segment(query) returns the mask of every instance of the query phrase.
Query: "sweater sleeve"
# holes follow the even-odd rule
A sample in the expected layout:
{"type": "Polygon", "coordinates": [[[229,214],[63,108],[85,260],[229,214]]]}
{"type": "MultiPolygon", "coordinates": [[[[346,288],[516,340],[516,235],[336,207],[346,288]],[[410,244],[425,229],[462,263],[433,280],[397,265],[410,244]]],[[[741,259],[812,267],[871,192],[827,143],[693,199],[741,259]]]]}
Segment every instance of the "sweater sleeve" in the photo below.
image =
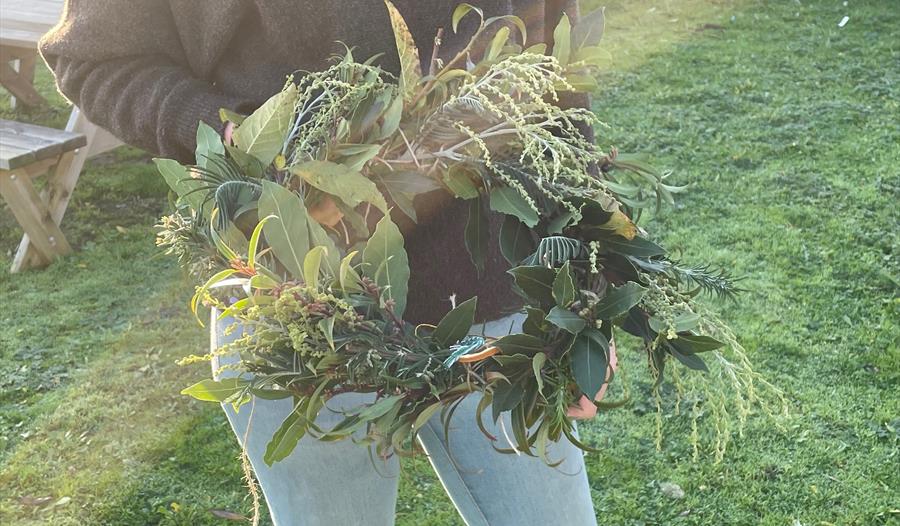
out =
{"type": "Polygon", "coordinates": [[[56,77],[59,90],[93,122],[111,132],[125,142],[161,155],[186,160],[192,159],[197,127],[201,120],[218,129],[223,128],[217,113],[222,107],[240,111],[251,102],[220,91],[192,70],[186,56],[167,0],[66,0],[62,20],[40,43],[40,51],[56,77]]]}

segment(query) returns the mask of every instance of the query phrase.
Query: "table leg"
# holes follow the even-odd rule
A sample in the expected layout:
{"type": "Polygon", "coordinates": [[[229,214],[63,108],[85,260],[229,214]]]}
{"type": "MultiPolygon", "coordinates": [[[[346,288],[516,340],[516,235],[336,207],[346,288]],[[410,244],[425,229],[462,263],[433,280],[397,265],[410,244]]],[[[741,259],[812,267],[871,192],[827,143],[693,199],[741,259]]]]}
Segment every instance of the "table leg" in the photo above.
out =
{"type": "Polygon", "coordinates": [[[2,47],[0,51],[0,84],[7,89],[17,100],[28,106],[38,106],[47,102],[36,90],[33,85],[34,74],[37,57],[37,51],[18,48],[2,47]],[[19,61],[18,71],[11,66],[13,61],[19,61]]]}
{"type": "MultiPolygon", "coordinates": [[[[6,201],[18,222],[25,232],[29,241],[28,246],[34,248],[34,260],[39,264],[48,263],[57,256],[70,253],[72,249],[57,224],[53,219],[47,205],[34,188],[30,178],[24,170],[14,170],[12,171],[0,171],[0,193],[6,201]]],[[[17,254],[11,270],[15,273],[24,268],[24,259],[20,259],[17,254]]]]}

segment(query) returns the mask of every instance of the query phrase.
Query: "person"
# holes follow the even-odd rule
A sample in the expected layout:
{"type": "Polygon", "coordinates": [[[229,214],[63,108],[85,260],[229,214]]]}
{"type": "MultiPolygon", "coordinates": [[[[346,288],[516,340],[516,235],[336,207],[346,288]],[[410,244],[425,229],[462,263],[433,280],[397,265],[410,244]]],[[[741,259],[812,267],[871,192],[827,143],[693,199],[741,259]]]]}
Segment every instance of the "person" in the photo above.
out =
{"type": "MultiPolygon", "coordinates": [[[[359,57],[379,56],[377,64],[394,74],[400,67],[387,9],[382,0],[141,0],[67,0],[60,23],[40,42],[40,51],[56,78],[59,90],[94,122],[126,142],[161,156],[191,162],[198,123],[202,121],[228,135],[218,113],[221,108],[248,114],[282,87],[288,74],[321,69],[348,45],[359,57]]],[[[420,442],[466,524],[495,526],[535,524],[592,525],[596,523],[582,453],[566,440],[553,444],[551,455],[564,462],[554,470],[532,456],[496,454],[491,443],[474,425],[475,396],[470,396],[451,422],[448,444],[438,418],[423,427],[420,442]]],[[[249,455],[276,524],[393,524],[397,487],[397,458],[373,463],[366,448],[352,443],[322,444],[305,437],[291,456],[269,468],[261,461],[266,442],[291,408],[288,401],[256,401],[251,411],[227,411],[230,422],[249,455]]],[[[486,335],[506,335],[522,318],[510,314],[521,306],[512,288],[507,265],[494,242],[482,272],[477,274],[462,246],[467,204],[450,200],[445,192],[437,191],[416,199],[419,223],[403,229],[411,270],[406,319],[413,323],[436,322],[450,309],[450,295],[463,299],[478,295],[478,318],[486,335]]],[[[439,27],[444,29],[438,55],[446,60],[463,47],[477,28],[476,16],[465,17],[455,33],[448,27],[458,0],[394,0],[425,60],[430,59],[439,27]]],[[[577,0],[469,0],[487,16],[516,15],[526,21],[529,45],[543,41],[552,46],[552,30],[564,14],[577,21],[577,0]]],[[[569,413],[576,418],[592,418],[597,408],[585,396],[569,413]]],[[[359,404],[366,397],[349,393],[335,398],[331,407],[359,404]]],[[[224,343],[223,323],[212,329],[213,349],[224,343]]],[[[318,219],[333,215],[333,210],[310,210],[318,219]]],[[[500,222],[492,220],[491,234],[496,240],[500,222]]],[[[503,418],[494,430],[497,437],[505,433],[503,418]]],[[[586,105],[588,100],[574,98],[566,103],[586,105]]],[[[323,410],[323,423],[332,417],[323,410]]]]}

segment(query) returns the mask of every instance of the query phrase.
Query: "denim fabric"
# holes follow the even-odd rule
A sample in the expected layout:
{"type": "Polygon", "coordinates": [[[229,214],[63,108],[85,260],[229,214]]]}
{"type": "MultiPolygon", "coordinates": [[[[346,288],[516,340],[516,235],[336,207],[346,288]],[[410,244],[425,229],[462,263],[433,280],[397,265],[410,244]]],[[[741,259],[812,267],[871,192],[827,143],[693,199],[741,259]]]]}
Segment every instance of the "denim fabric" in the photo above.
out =
{"type": "MultiPolygon", "coordinates": [[[[440,418],[436,416],[420,431],[419,441],[452,501],[468,526],[595,526],[596,522],[582,452],[566,440],[552,444],[548,449],[551,460],[564,460],[558,468],[547,467],[540,459],[523,455],[507,455],[496,452],[474,422],[478,396],[472,395],[463,401],[450,423],[448,447],[440,418]]],[[[330,526],[335,525],[388,526],[394,524],[394,510],[397,497],[399,463],[396,457],[386,460],[379,459],[365,447],[349,441],[323,443],[305,436],[290,456],[270,467],[262,461],[266,445],[292,408],[291,400],[264,400],[256,398],[237,413],[229,406],[223,406],[229,421],[241,444],[246,439],[247,452],[266,499],[274,523],[278,526],[330,526]]],[[[496,337],[521,327],[522,317],[513,316],[477,327],[475,333],[496,337]]],[[[351,393],[335,396],[326,406],[334,410],[372,401],[372,395],[351,393]]],[[[509,447],[504,436],[511,431],[508,415],[503,416],[504,425],[494,425],[489,417],[484,419],[488,431],[498,438],[497,447],[509,447]]],[[[211,334],[211,348],[216,349],[238,336],[225,337],[224,330],[230,322],[214,322],[211,334]]],[[[213,371],[220,377],[234,376],[236,372],[219,367],[238,360],[233,354],[213,359],[213,371]]],[[[334,411],[322,410],[316,424],[328,428],[343,418],[334,411]]]]}

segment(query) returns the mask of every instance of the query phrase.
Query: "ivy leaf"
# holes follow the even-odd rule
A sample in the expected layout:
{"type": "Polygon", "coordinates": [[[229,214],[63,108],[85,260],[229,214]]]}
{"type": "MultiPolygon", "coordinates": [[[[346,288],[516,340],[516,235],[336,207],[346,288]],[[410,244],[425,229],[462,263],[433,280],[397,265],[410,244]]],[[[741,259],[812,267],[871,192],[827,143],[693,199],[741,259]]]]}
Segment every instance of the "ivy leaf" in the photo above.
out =
{"type": "Polygon", "coordinates": [[[336,196],[349,206],[354,208],[364,202],[371,203],[384,213],[388,210],[384,197],[378,189],[374,182],[360,173],[341,164],[325,161],[308,161],[293,167],[291,172],[321,191],[336,196]]]}
{"type": "Polygon", "coordinates": [[[562,18],[554,30],[553,35],[554,40],[553,55],[559,62],[563,66],[568,65],[570,61],[571,47],[571,28],[570,21],[567,15],[563,14],[562,18]]]}
{"type": "Polygon", "coordinates": [[[182,390],[181,394],[190,396],[198,400],[203,401],[217,402],[221,403],[242,391],[251,383],[247,380],[237,378],[226,378],[217,381],[210,379],[204,380],[182,390]]]}
{"type": "Polygon", "coordinates": [[[465,230],[465,245],[479,276],[484,270],[489,232],[489,224],[482,197],[470,201],[468,218],[465,230]]]}
{"type": "Polygon", "coordinates": [[[519,266],[534,250],[534,242],[529,228],[515,217],[511,215],[506,215],[501,225],[500,234],[500,247],[501,253],[511,266],[519,266]]]}
{"type": "Polygon", "coordinates": [[[473,297],[459,305],[444,316],[436,328],[432,336],[441,346],[448,347],[454,344],[466,336],[470,331],[474,321],[477,303],[477,297],[473,297]]]}
{"type": "Polygon", "coordinates": [[[390,216],[386,215],[378,223],[363,252],[363,265],[364,271],[382,290],[383,299],[391,299],[395,302],[394,312],[397,317],[401,319],[405,309],[408,289],[408,281],[410,276],[408,257],[404,247],[404,239],[398,227],[391,221],[390,216]]]}
{"type": "Polygon", "coordinates": [[[399,80],[399,85],[404,101],[409,102],[413,97],[422,75],[421,70],[421,63],[418,50],[412,35],[405,21],[400,13],[389,0],[384,0],[388,10],[394,34],[401,67],[401,72],[399,80]]]}
{"type": "Polygon", "coordinates": [[[259,214],[260,220],[274,214],[278,219],[267,221],[263,230],[268,244],[277,258],[285,267],[293,278],[300,279],[303,275],[303,261],[310,247],[309,238],[309,222],[306,208],[302,200],[298,195],[276,183],[268,181],[262,181],[262,192],[259,202],[259,214]]]}
{"type": "Polygon", "coordinates": [[[265,166],[270,165],[281,151],[294,114],[294,106],[297,100],[298,92],[296,85],[292,84],[272,97],[242,122],[235,130],[233,134],[233,142],[238,149],[256,158],[265,166]]]}
{"type": "Polygon", "coordinates": [[[490,198],[490,205],[492,210],[509,215],[515,216],[529,227],[533,227],[537,225],[539,221],[538,213],[532,207],[516,189],[509,187],[500,187],[491,191],[490,198]]]}
{"type": "Polygon", "coordinates": [[[564,330],[572,334],[579,334],[586,326],[586,321],[575,313],[559,306],[555,306],[546,317],[547,321],[564,330]]]}
{"type": "Polygon", "coordinates": [[[568,307],[576,298],[576,293],[573,275],[571,270],[569,261],[566,261],[558,271],[552,287],[552,294],[558,305],[562,307],[568,307]]]}
{"type": "Polygon", "coordinates": [[[554,269],[541,266],[519,266],[508,271],[514,278],[516,284],[526,296],[543,305],[554,305],[555,303],[552,292],[552,285],[556,277],[556,273],[554,269]]]}
{"type": "Polygon", "coordinates": [[[580,16],[577,23],[572,31],[573,35],[574,45],[576,49],[587,47],[597,46],[600,42],[604,31],[605,19],[605,8],[601,7],[594,11],[585,15],[580,16]]]}
{"type": "Polygon", "coordinates": [[[525,391],[521,386],[503,381],[500,381],[494,384],[492,403],[492,415],[494,423],[498,420],[502,412],[511,410],[520,404],[525,395],[525,391]]]}
{"type": "Polygon", "coordinates": [[[532,356],[544,350],[544,345],[542,339],[526,334],[518,333],[505,336],[495,341],[494,346],[500,348],[503,355],[509,356],[517,354],[522,354],[528,356],[532,356]]]}
{"type": "Polygon", "coordinates": [[[640,302],[647,290],[647,289],[634,282],[629,282],[620,287],[609,287],[606,294],[595,307],[594,313],[597,319],[606,320],[615,318],[629,310],[640,302]]]}
{"type": "Polygon", "coordinates": [[[209,159],[214,156],[225,156],[225,149],[220,133],[201,120],[197,130],[195,157],[197,165],[204,168],[209,168],[210,164],[209,159]]]}
{"type": "Polygon", "coordinates": [[[532,336],[541,337],[544,333],[543,327],[546,318],[546,314],[543,310],[533,307],[525,306],[527,316],[523,324],[523,332],[532,336]]]}
{"type": "Polygon", "coordinates": [[[600,390],[606,378],[609,361],[609,344],[607,339],[598,329],[588,329],[577,336],[571,349],[571,366],[573,375],[582,393],[592,399],[600,390]]]}

